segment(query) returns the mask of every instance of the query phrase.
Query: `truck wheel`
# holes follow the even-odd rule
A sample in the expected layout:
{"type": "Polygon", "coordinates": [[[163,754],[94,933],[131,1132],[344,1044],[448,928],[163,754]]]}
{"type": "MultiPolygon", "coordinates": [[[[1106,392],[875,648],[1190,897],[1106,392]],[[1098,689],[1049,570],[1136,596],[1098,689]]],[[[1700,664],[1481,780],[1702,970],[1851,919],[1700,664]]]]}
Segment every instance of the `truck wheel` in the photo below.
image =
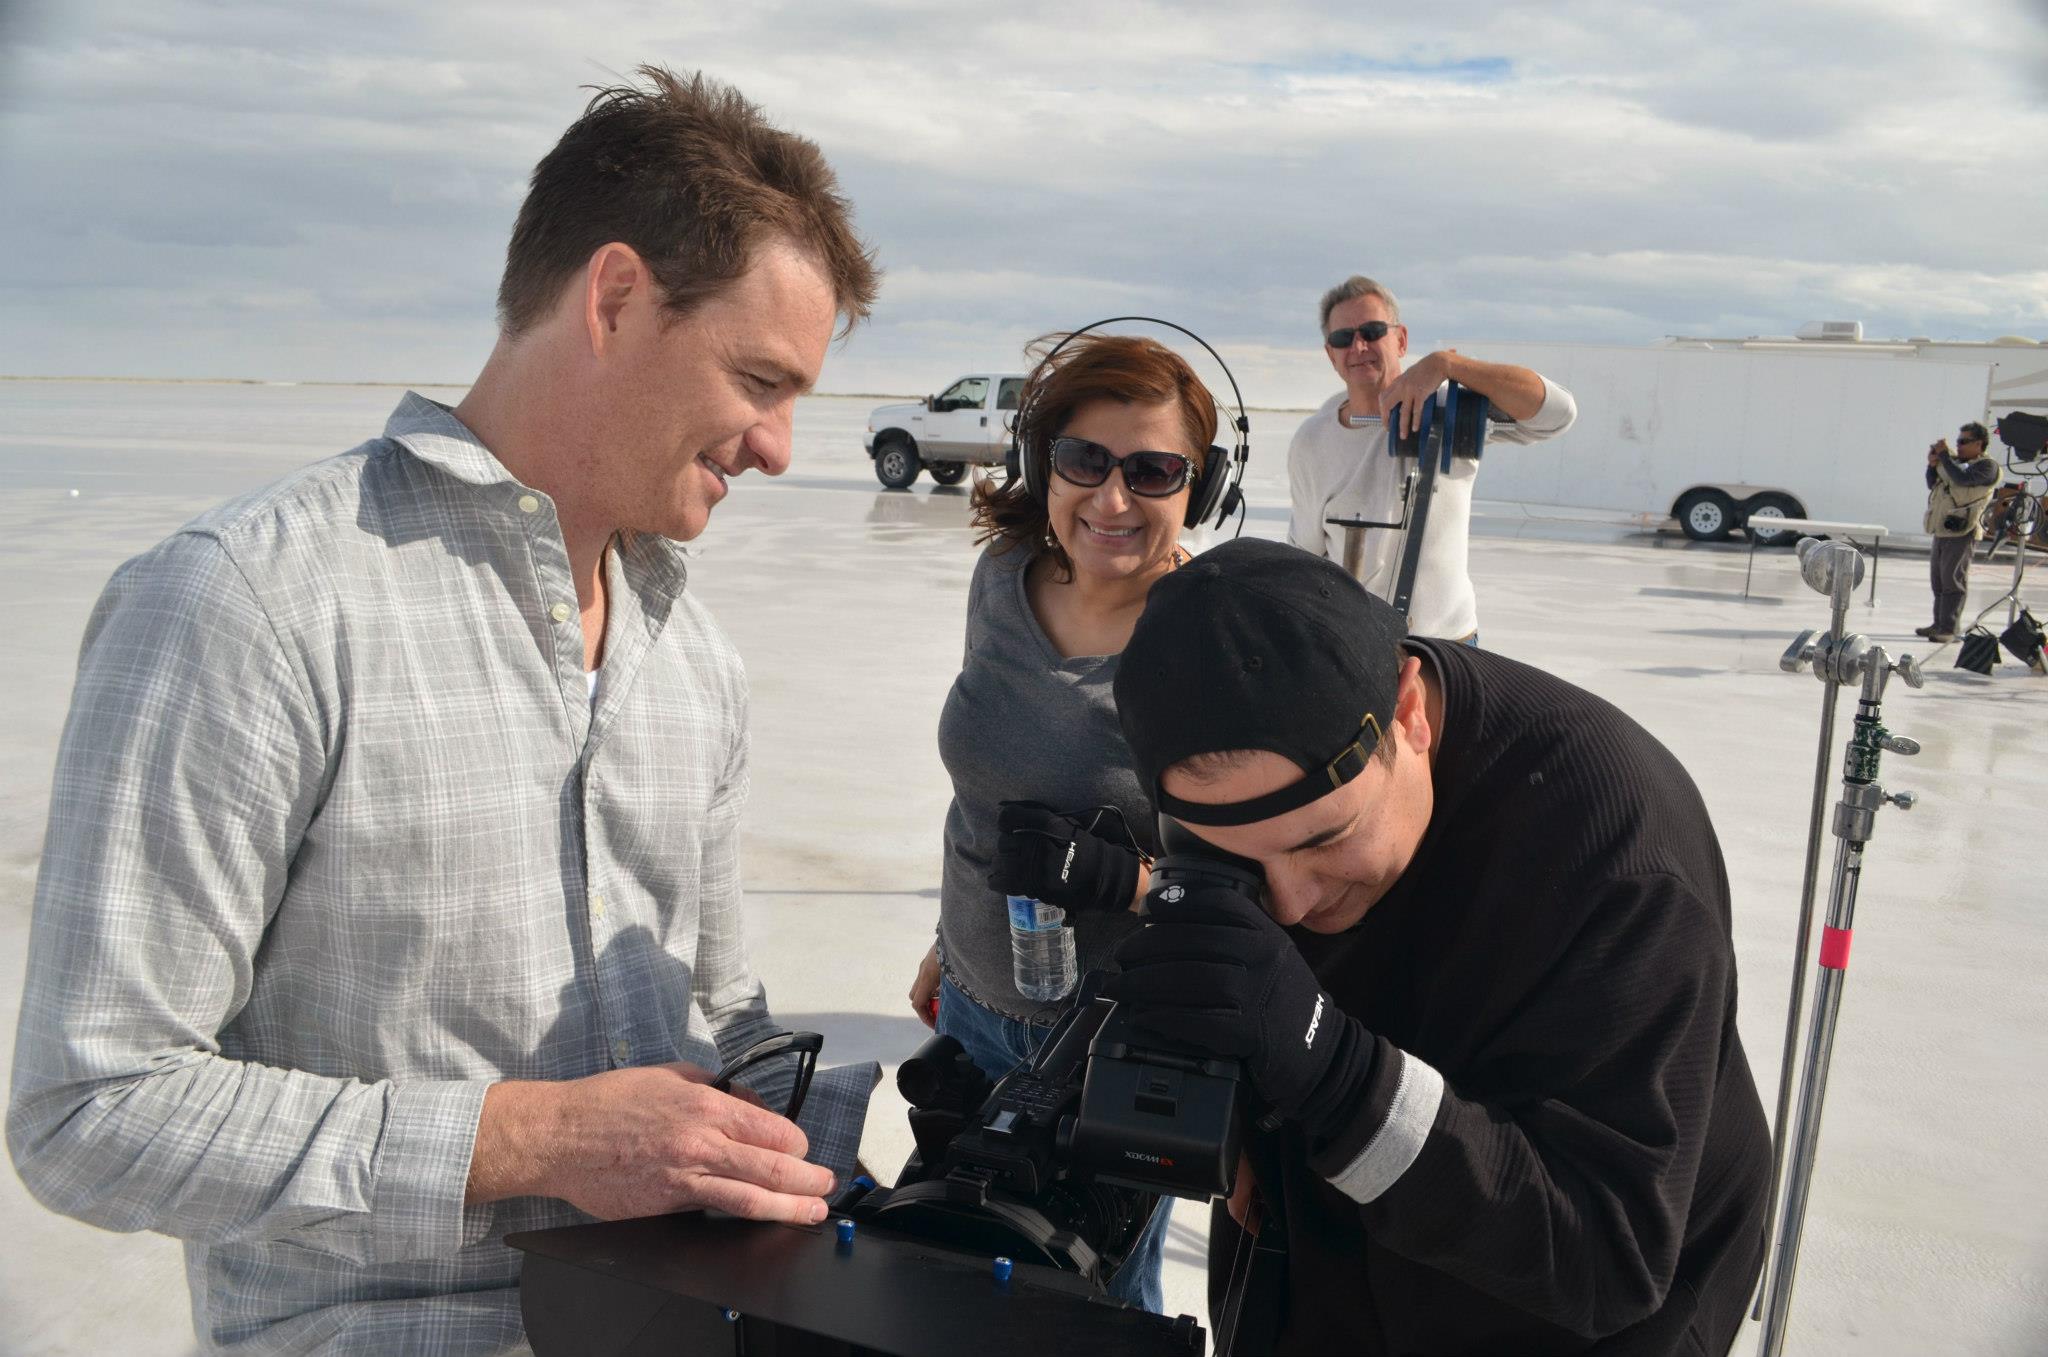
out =
{"type": "Polygon", "coordinates": [[[908,440],[900,437],[892,437],[877,447],[874,457],[874,466],[879,482],[888,489],[907,489],[915,480],[920,469],[920,461],[913,447],[908,440]]]}
{"type": "Polygon", "coordinates": [[[1799,535],[1796,531],[1772,528],[1769,520],[1785,518],[1802,518],[1806,516],[1804,506],[1789,496],[1767,492],[1753,497],[1743,505],[1745,532],[1760,547],[1789,546],[1796,544],[1799,535]]]}
{"type": "Polygon", "coordinates": [[[944,486],[957,485],[966,475],[969,466],[963,462],[932,462],[926,464],[925,468],[935,483],[944,486]]]}
{"type": "Polygon", "coordinates": [[[1721,541],[1730,537],[1736,525],[1736,511],[1732,501],[1725,493],[1712,489],[1695,489],[1682,496],[1675,505],[1674,514],[1687,538],[1699,541],[1721,541]]]}

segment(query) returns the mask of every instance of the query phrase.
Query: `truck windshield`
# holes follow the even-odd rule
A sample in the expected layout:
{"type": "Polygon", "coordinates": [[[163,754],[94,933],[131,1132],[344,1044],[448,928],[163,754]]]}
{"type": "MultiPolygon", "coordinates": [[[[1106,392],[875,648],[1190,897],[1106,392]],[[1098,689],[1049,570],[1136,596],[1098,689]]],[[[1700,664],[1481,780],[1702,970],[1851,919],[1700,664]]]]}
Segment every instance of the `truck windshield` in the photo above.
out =
{"type": "Polygon", "coordinates": [[[988,379],[984,377],[962,378],[946,390],[938,399],[955,409],[978,408],[984,404],[988,387],[988,379]]]}

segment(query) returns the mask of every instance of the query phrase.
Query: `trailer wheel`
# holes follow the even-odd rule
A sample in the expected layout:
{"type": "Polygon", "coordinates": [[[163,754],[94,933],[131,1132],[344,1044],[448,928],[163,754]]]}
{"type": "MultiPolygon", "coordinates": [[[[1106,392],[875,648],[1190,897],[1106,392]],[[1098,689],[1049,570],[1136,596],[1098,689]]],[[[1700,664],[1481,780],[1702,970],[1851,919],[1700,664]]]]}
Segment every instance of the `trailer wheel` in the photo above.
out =
{"type": "Polygon", "coordinates": [[[1765,493],[1753,497],[1744,504],[1744,525],[1746,533],[1756,545],[1766,547],[1795,545],[1799,535],[1794,531],[1770,527],[1770,519],[1806,517],[1804,506],[1789,496],[1773,493],[1765,493]]]}
{"type": "Polygon", "coordinates": [[[1725,493],[1712,489],[1696,489],[1686,493],[1677,502],[1673,513],[1686,536],[1695,541],[1719,541],[1729,539],[1736,526],[1736,511],[1732,500],[1725,493]]]}
{"type": "Polygon", "coordinates": [[[957,485],[965,476],[969,466],[963,462],[926,462],[925,469],[935,483],[944,486],[957,485]]]}
{"type": "Polygon", "coordinates": [[[920,459],[909,439],[899,436],[892,436],[879,444],[875,452],[874,463],[876,474],[882,485],[890,489],[906,489],[914,482],[921,467],[920,459]]]}

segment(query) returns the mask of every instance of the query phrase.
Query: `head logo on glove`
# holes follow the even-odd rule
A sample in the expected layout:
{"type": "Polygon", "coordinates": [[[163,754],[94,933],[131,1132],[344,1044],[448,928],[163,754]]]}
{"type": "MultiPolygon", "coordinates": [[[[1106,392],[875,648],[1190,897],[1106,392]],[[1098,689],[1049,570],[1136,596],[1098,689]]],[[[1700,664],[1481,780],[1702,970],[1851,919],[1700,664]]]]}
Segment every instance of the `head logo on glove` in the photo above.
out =
{"type": "Polygon", "coordinates": [[[1078,845],[1078,841],[1069,841],[1058,879],[1063,883],[1068,882],[1078,845]]]}
{"type": "Polygon", "coordinates": [[[1312,1049],[1324,1007],[1324,999],[1322,995],[1318,994],[1313,1012],[1304,1037],[1304,1046],[1312,1049]]]}

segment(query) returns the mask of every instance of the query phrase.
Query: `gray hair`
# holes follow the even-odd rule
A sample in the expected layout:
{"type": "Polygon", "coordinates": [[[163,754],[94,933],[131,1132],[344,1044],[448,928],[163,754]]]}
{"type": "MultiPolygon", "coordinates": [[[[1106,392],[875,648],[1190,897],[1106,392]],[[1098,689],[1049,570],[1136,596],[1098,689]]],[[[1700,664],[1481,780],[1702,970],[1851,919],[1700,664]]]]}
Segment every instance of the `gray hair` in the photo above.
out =
{"type": "Polygon", "coordinates": [[[1388,289],[1373,279],[1362,275],[1353,275],[1323,294],[1320,305],[1320,325],[1327,332],[1331,313],[1337,306],[1349,301],[1368,296],[1377,297],[1385,306],[1393,323],[1400,324],[1400,309],[1398,301],[1388,289]]]}

